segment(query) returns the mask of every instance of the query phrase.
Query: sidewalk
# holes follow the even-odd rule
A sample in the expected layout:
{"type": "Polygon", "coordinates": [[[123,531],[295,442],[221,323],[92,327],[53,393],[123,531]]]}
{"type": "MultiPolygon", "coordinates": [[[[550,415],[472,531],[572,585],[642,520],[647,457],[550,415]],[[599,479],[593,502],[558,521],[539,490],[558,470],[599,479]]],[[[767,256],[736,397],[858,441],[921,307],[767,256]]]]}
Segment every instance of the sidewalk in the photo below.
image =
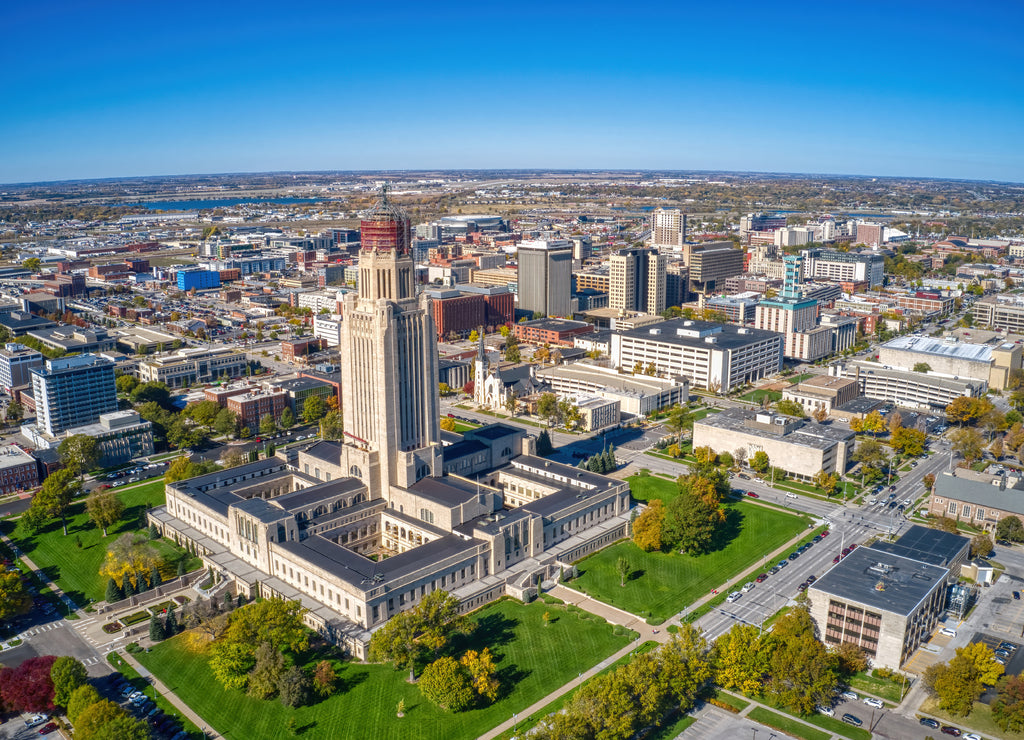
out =
{"type": "Polygon", "coordinates": [[[152,674],[129,653],[125,651],[118,654],[130,665],[172,704],[179,711],[205,733],[207,737],[216,739],[221,737],[212,726],[195,712],[161,681],[152,674]]]}
{"type": "Polygon", "coordinates": [[[48,586],[51,590],[60,600],[65,605],[66,609],[74,611],[78,618],[84,617],[86,613],[79,608],[47,575],[44,571],[39,568],[4,534],[0,534],[0,539],[12,552],[16,558],[21,559],[24,563],[39,580],[48,586]]]}

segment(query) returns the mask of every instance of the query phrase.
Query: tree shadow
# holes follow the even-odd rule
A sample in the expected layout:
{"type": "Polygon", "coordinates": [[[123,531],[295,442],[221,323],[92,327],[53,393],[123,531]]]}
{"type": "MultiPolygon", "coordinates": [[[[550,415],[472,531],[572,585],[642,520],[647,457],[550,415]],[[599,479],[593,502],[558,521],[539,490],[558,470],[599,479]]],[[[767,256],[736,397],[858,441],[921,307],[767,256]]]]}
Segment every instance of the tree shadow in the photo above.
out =
{"type": "Polygon", "coordinates": [[[317,722],[315,720],[308,723],[297,728],[296,727],[296,732],[298,735],[302,735],[309,731],[313,729],[317,726],[317,722]]]}
{"type": "Polygon", "coordinates": [[[369,671],[364,669],[360,669],[353,666],[347,668],[338,674],[335,694],[348,692],[364,682],[369,678],[369,671]]]}
{"type": "MultiPolygon", "coordinates": [[[[488,646],[494,654],[495,648],[507,644],[515,639],[514,628],[519,624],[519,620],[510,618],[498,613],[493,613],[485,616],[478,621],[476,627],[471,634],[456,636],[450,643],[447,653],[451,655],[460,655],[470,649],[479,651],[488,646]]],[[[499,656],[495,655],[496,661],[499,656]]]]}
{"type": "Polygon", "coordinates": [[[627,577],[627,581],[634,581],[638,580],[643,577],[647,572],[643,569],[635,569],[630,572],[627,577]]]}
{"type": "Polygon", "coordinates": [[[513,692],[517,685],[531,675],[532,671],[521,669],[518,665],[510,664],[499,669],[496,673],[496,677],[499,683],[498,695],[497,700],[501,700],[507,697],[513,692]]]}
{"type": "Polygon", "coordinates": [[[709,547],[707,552],[715,552],[723,549],[737,537],[741,532],[744,515],[742,512],[734,508],[725,509],[726,519],[715,530],[709,547]]]}

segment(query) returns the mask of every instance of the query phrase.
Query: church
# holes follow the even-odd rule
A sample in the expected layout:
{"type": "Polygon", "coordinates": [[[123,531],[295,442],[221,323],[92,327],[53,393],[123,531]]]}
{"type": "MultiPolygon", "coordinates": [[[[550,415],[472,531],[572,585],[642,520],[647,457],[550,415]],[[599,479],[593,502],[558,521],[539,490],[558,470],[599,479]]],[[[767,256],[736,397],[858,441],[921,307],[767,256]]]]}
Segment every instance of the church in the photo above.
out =
{"type": "Polygon", "coordinates": [[[345,296],[340,354],[344,439],[340,442],[320,441],[290,455],[282,449],[277,456],[167,485],[165,506],[152,509],[148,519],[167,537],[192,547],[221,580],[248,596],[278,597],[302,602],[308,626],[362,659],[373,631],[397,613],[414,607],[426,594],[441,588],[457,597],[466,613],[505,595],[528,601],[536,596],[538,584],[572,570],[575,561],[628,535],[631,495],[625,482],[535,456],[535,439],[518,426],[496,423],[468,432],[455,444],[443,445],[439,425],[437,346],[429,296],[416,293],[409,218],[389,200],[386,187],[380,200],[361,220],[358,292],[345,296]]]}

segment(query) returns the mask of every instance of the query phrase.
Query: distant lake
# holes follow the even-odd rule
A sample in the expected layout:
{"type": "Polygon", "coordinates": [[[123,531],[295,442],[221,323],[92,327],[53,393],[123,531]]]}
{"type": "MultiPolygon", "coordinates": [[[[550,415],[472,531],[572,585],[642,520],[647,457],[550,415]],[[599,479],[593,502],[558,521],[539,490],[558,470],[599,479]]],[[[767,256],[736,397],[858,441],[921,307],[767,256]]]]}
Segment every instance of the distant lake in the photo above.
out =
{"type": "Polygon", "coordinates": [[[276,204],[287,205],[320,203],[324,199],[316,198],[307,198],[285,197],[276,198],[270,197],[254,197],[250,198],[233,198],[202,200],[156,201],[125,203],[121,205],[144,207],[149,210],[178,211],[205,210],[249,204],[276,204]]]}

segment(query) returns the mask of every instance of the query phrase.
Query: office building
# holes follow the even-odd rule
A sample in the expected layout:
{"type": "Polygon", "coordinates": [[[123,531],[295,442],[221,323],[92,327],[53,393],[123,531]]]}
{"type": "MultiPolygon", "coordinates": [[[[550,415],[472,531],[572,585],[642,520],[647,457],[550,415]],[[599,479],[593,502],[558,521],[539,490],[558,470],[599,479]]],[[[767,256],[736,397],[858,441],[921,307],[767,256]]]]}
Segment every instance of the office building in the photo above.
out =
{"type": "Polygon", "coordinates": [[[249,363],[245,353],[225,347],[208,349],[200,347],[182,349],[157,357],[140,362],[138,368],[140,382],[159,381],[173,388],[188,387],[196,383],[207,382],[225,378],[236,378],[246,374],[249,363]]]}
{"type": "Polygon", "coordinates": [[[85,425],[67,428],[59,435],[50,435],[36,425],[27,425],[22,427],[22,432],[37,450],[57,449],[63,439],[78,435],[84,435],[94,438],[97,442],[99,454],[98,466],[106,468],[124,464],[153,454],[154,448],[152,423],[142,419],[137,412],[130,410],[100,414],[96,421],[85,425]]]}
{"type": "Polygon", "coordinates": [[[674,405],[687,403],[689,399],[689,384],[685,378],[670,379],[652,376],[623,374],[612,368],[583,363],[570,363],[538,368],[535,372],[536,379],[550,387],[556,394],[563,395],[597,396],[619,402],[621,413],[634,417],[643,416],[674,405]]]}
{"type": "Polygon", "coordinates": [[[758,451],[764,451],[768,456],[772,466],[785,470],[789,476],[808,482],[819,472],[844,474],[854,449],[855,434],[850,431],[813,422],[756,410],[740,408],[728,408],[717,414],[711,414],[693,424],[693,447],[709,446],[717,453],[729,452],[733,453],[738,449],[746,450],[748,462],[758,451]]]}
{"type": "Polygon", "coordinates": [[[833,410],[858,398],[860,394],[857,382],[854,378],[845,378],[826,375],[813,377],[783,390],[782,399],[793,401],[801,404],[806,414],[810,415],[820,410],[827,414],[831,414],[833,410]]]}
{"type": "Polygon", "coordinates": [[[653,212],[650,223],[651,229],[651,245],[656,249],[680,250],[686,241],[687,223],[687,217],[680,209],[670,208],[659,208],[653,212]]]}
{"type": "Polygon", "coordinates": [[[993,330],[1004,330],[1010,333],[1019,334],[1024,334],[1024,295],[1016,294],[1000,294],[982,298],[975,302],[971,309],[975,319],[975,325],[993,330]]]}
{"type": "Polygon", "coordinates": [[[65,353],[97,354],[112,351],[116,348],[117,339],[102,328],[90,329],[62,325],[49,328],[29,331],[26,335],[37,339],[46,347],[65,353]]]}
{"type": "Polygon", "coordinates": [[[804,277],[835,282],[866,282],[871,289],[884,283],[884,256],[879,253],[844,252],[815,248],[800,252],[804,258],[804,277]]]}
{"type": "Polygon", "coordinates": [[[733,247],[730,241],[727,246],[721,243],[710,243],[706,245],[696,245],[684,247],[684,252],[687,256],[686,262],[689,270],[689,292],[707,295],[723,288],[727,279],[743,273],[744,252],[733,247]]]}
{"type": "Polygon", "coordinates": [[[817,301],[802,297],[802,270],[803,256],[789,255],[782,258],[785,270],[783,288],[776,298],[763,300],[757,305],[755,323],[756,328],[781,333],[784,338],[783,356],[813,362],[832,353],[833,339],[831,330],[817,327],[817,301]]]}
{"type": "Polygon", "coordinates": [[[221,287],[220,275],[218,271],[194,268],[190,269],[179,270],[176,275],[176,281],[178,289],[183,291],[212,289],[221,287]]]}
{"type": "Polygon", "coordinates": [[[263,417],[268,415],[278,422],[283,411],[289,404],[289,395],[283,390],[274,388],[270,389],[255,388],[245,392],[227,396],[224,407],[236,415],[240,427],[249,429],[254,435],[258,433],[259,427],[263,417]]]}
{"type": "Polygon", "coordinates": [[[1022,345],[1006,342],[995,345],[959,342],[955,337],[937,338],[922,336],[908,335],[895,338],[880,346],[878,353],[878,362],[882,367],[910,371],[922,364],[928,365],[928,373],[942,377],[982,381],[992,388],[1001,390],[1006,388],[1013,373],[1022,368],[1022,345]]]}
{"type": "Polygon", "coordinates": [[[856,223],[855,241],[860,244],[872,247],[877,247],[882,246],[885,242],[884,234],[886,228],[884,224],[863,222],[856,223]]]}
{"type": "Polygon", "coordinates": [[[518,248],[518,309],[522,312],[539,313],[545,316],[568,317],[572,315],[571,292],[573,246],[571,240],[522,241],[518,248]]]}
{"type": "Polygon", "coordinates": [[[654,249],[631,248],[622,250],[612,255],[609,261],[610,265],[609,307],[623,311],[637,311],[657,315],[666,309],[666,274],[667,258],[654,249]]]}
{"type": "Polygon", "coordinates": [[[519,341],[537,345],[552,344],[550,345],[569,347],[574,346],[575,337],[592,333],[594,329],[593,325],[586,322],[563,319],[539,319],[531,321],[518,323],[513,326],[514,335],[519,341]]]}
{"type": "Polygon", "coordinates": [[[36,425],[48,435],[56,436],[68,428],[86,425],[96,421],[101,414],[117,411],[118,407],[114,377],[114,362],[90,354],[45,361],[45,367],[31,369],[31,375],[37,418],[36,425]]]}
{"type": "Polygon", "coordinates": [[[43,366],[43,355],[36,350],[19,343],[6,343],[0,353],[0,389],[10,395],[12,388],[30,384],[31,380],[30,370],[43,366]]]}
{"type": "Polygon", "coordinates": [[[961,396],[979,398],[984,395],[987,385],[984,381],[946,377],[925,373],[887,368],[877,362],[857,361],[838,362],[829,367],[829,375],[856,379],[861,396],[882,401],[887,401],[903,408],[931,411],[943,411],[948,404],[961,396]]]}
{"type": "Polygon", "coordinates": [[[774,214],[770,215],[762,213],[756,213],[741,217],[740,222],[740,233],[741,237],[745,235],[749,232],[773,232],[779,229],[785,228],[787,224],[787,218],[785,214],[774,214]]]}
{"type": "Polygon", "coordinates": [[[616,367],[627,372],[653,365],[658,376],[669,378],[682,377],[687,379],[691,386],[726,393],[738,386],[756,381],[780,372],[782,360],[782,337],[777,333],[730,325],[683,319],[674,319],[612,335],[611,358],[616,367]]]}

